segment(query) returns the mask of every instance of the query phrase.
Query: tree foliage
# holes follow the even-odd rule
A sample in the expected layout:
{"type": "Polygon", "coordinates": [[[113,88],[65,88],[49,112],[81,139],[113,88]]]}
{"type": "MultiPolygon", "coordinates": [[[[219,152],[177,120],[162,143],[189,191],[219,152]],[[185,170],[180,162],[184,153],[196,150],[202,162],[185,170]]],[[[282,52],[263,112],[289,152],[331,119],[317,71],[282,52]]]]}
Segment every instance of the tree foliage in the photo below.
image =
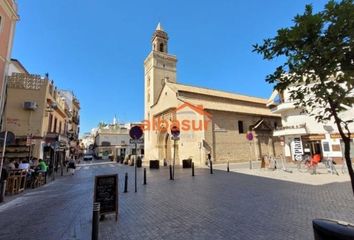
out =
{"type": "MultiPolygon", "coordinates": [[[[350,119],[341,117],[341,113],[349,109],[353,112],[354,95],[354,0],[343,0],[339,2],[332,0],[327,3],[322,11],[314,13],[311,5],[306,5],[304,13],[293,18],[294,26],[278,29],[276,37],[265,39],[261,45],[254,45],[254,51],[263,55],[263,59],[270,60],[282,56],[286,59],[274,72],[266,77],[266,81],[275,85],[275,89],[281,91],[288,90],[291,98],[296,105],[315,117],[317,121],[322,122],[334,120],[345,144],[345,154],[348,166],[353,174],[349,155],[350,131],[348,125],[353,122],[354,111],[350,119]]],[[[354,190],[354,176],[351,175],[354,190]]]]}

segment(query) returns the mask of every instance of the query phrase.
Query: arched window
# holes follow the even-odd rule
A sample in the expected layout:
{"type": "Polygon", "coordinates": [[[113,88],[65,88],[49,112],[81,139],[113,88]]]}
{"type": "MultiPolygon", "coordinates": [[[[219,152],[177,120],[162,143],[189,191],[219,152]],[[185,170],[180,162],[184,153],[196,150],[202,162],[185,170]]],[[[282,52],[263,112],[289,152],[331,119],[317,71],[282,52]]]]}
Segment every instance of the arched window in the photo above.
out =
{"type": "Polygon", "coordinates": [[[159,48],[160,52],[164,52],[164,44],[162,43],[160,43],[160,50],[159,48]]]}

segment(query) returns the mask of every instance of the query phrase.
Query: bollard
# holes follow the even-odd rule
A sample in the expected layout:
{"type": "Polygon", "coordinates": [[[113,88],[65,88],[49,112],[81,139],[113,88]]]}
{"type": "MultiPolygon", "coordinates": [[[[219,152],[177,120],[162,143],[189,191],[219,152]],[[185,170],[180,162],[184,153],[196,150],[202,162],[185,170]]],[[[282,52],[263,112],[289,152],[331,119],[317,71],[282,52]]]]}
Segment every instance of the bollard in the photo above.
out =
{"type": "Polygon", "coordinates": [[[172,165],[169,166],[170,176],[170,180],[173,180],[172,169],[172,165]]]}
{"type": "Polygon", "coordinates": [[[230,172],[229,165],[229,160],[227,163],[227,172],[230,172]]]}
{"type": "Polygon", "coordinates": [[[124,193],[127,193],[128,191],[128,173],[126,172],[125,176],[124,189],[124,193]]]}
{"type": "Polygon", "coordinates": [[[195,176],[194,166],[194,162],[192,162],[192,176],[195,176]]]}
{"type": "Polygon", "coordinates": [[[100,207],[100,203],[94,203],[93,206],[92,224],[92,240],[98,240],[99,230],[99,223],[100,207]]]}
{"type": "Polygon", "coordinates": [[[144,173],[143,184],[146,185],[146,168],[144,168],[144,173]]]}
{"type": "Polygon", "coordinates": [[[210,174],[213,174],[213,170],[212,161],[210,161],[210,174]]]}
{"type": "Polygon", "coordinates": [[[4,199],[6,188],[6,182],[7,182],[5,179],[4,181],[0,181],[0,203],[4,201],[4,199]]]}

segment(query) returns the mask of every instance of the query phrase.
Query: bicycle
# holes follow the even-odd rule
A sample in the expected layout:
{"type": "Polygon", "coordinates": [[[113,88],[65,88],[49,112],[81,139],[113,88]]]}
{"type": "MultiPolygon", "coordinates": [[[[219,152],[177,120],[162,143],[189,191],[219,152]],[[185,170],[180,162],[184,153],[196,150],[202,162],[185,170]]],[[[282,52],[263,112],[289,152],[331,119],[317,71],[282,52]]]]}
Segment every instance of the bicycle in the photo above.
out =
{"type": "Polygon", "coordinates": [[[297,162],[297,167],[298,171],[304,173],[313,171],[312,172],[312,174],[316,174],[316,172],[317,164],[313,164],[311,163],[311,159],[309,155],[304,155],[302,158],[302,160],[297,162]]]}
{"type": "Polygon", "coordinates": [[[333,158],[328,157],[322,161],[326,167],[328,172],[332,174],[332,176],[335,172],[336,175],[340,175],[339,174],[334,165],[335,165],[335,162],[331,159],[333,158]]]}

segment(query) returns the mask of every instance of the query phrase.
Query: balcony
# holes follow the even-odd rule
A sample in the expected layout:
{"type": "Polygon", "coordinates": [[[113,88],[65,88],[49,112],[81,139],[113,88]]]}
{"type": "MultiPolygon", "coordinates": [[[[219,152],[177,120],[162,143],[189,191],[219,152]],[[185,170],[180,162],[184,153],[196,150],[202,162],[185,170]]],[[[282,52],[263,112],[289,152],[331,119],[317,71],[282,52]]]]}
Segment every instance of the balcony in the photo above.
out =
{"type": "Polygon", "coordinates": [[[280,113],[290,110],[295,109],[295,106],[293,102],[283,102],[285,103],[280,103],[280,104],[270,109],[274,113],[280,113]]]}
{"type": "Polygon", "coordinates": [[[298,135],[303,135],[308,134],[308,132],[306,128],[306,124],[300,124],[302,125],[291,126],[287,126],[278,128],[273,132],[273,136],[281,136],[298,135]]]}
{"type": "Polygon", "coordinates": [[[75,114],[72,118],[72,122],[76,124],[77,125],[81,124],[80,123],[80,117],[76,115],[75,117],[75,114]]]}

